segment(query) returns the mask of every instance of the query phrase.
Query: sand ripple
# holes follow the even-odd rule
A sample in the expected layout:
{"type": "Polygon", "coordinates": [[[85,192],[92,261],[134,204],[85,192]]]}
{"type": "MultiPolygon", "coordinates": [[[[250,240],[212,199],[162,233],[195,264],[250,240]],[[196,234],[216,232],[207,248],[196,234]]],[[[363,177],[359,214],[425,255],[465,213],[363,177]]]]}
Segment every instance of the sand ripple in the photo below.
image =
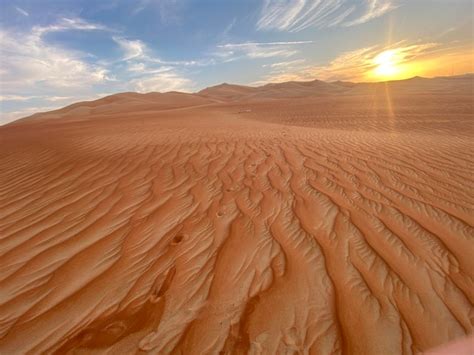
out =
{"type": "Polygon", "coordinates": [[[251,121],[234,114],[223,115],[221,106],[217,111],[195,110],[160,120],[144,114],[143,119],[126,117],[50,126],[37,124],[5,127],[0,132],[6,148],[0,157],[0,352],[4,354],[54,352],[157,353],[293,353],[409,354],[428,349],[472,332],[474,311],[473,194],[474,153],[470,137],[398,131],[369,132],[284,126],[251,121]]]}

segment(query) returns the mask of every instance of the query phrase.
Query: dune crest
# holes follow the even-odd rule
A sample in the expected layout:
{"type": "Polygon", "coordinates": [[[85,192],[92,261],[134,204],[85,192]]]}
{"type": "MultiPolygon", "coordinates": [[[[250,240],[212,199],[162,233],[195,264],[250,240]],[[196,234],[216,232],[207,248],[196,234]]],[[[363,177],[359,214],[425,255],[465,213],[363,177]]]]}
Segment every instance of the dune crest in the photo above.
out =
{"type": "Polygon", "coordinates": [[[0,128],[0,189],[0,353],[175,353],[205,354],[210,353],[411,354],[424,351],[472,333],[473,327],[474,276],[473,241],[474,230],[472,93],[452,94],[442,87],[457,86],[447,79],[433,79],[430,95],[407,89],[414,81],[361,90],[345,83],[307,83],[307,94],[292,98],[296,85],[303,93],[304,84],[287,83],[248,90],[227,85],[195,94],[124,94],[45,113],[0,128]],[[314,93],[315,84],[326,94],[314,93]]]}

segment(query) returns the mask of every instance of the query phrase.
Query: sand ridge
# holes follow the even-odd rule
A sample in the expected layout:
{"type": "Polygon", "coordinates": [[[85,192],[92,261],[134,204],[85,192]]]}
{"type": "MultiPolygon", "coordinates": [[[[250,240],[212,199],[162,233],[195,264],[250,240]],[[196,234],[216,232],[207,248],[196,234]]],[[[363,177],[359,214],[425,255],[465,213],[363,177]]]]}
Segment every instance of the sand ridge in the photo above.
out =
{"type": "Polygon", "coordinates": [[[472,99],[467,95],[447,95],[434,82],[431,96],[392,90],[389,103],[384,90],[366,95],[329,92],[326,97],[279,97],[269,98],[228,97],[228,88],[212,97],[212,89],[193,97],[160,102],[157,97],[128,94],[36,116],[0,128],[3,152],[0,156],[0,353],[211,353],[410,354],[430,349],[473,332],[473,242],[474,228],[472,99]]]}

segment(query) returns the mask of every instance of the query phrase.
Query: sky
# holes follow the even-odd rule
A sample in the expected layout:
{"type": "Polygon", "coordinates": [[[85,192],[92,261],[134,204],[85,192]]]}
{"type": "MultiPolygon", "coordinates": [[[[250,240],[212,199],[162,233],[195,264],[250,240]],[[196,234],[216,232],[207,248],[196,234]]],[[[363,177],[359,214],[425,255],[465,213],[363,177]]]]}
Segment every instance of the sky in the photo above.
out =
{"type": "Polygon", "coordinates": [[[182,91],[193,92],[223,82],[246,85],[262,85],[269,82],[322,80],[369,81],[397,80],[415,76],[435,77],[473,72],[474,50],[473,4],[470,0],[104,0],[0,0],[0,125],[24,116],[65,106],[74,102],[94,99],[120,92],[182,91]]]}

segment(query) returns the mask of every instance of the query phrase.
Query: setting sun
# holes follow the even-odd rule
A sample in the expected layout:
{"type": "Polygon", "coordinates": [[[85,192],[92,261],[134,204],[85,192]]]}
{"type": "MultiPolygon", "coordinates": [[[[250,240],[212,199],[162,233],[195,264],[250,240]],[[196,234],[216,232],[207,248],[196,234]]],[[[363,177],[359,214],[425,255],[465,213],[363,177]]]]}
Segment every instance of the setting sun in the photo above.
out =
{"type": "Polygon", "coordinates": [[[386,78],[392,78],[396,77],[401,74],[401,69],[398,65],[401,60],[399,53],[395,50],[388,50],[381,53],[374,58],[374,64],[377,65],[374,72],[377,77],[386,78]]]}

